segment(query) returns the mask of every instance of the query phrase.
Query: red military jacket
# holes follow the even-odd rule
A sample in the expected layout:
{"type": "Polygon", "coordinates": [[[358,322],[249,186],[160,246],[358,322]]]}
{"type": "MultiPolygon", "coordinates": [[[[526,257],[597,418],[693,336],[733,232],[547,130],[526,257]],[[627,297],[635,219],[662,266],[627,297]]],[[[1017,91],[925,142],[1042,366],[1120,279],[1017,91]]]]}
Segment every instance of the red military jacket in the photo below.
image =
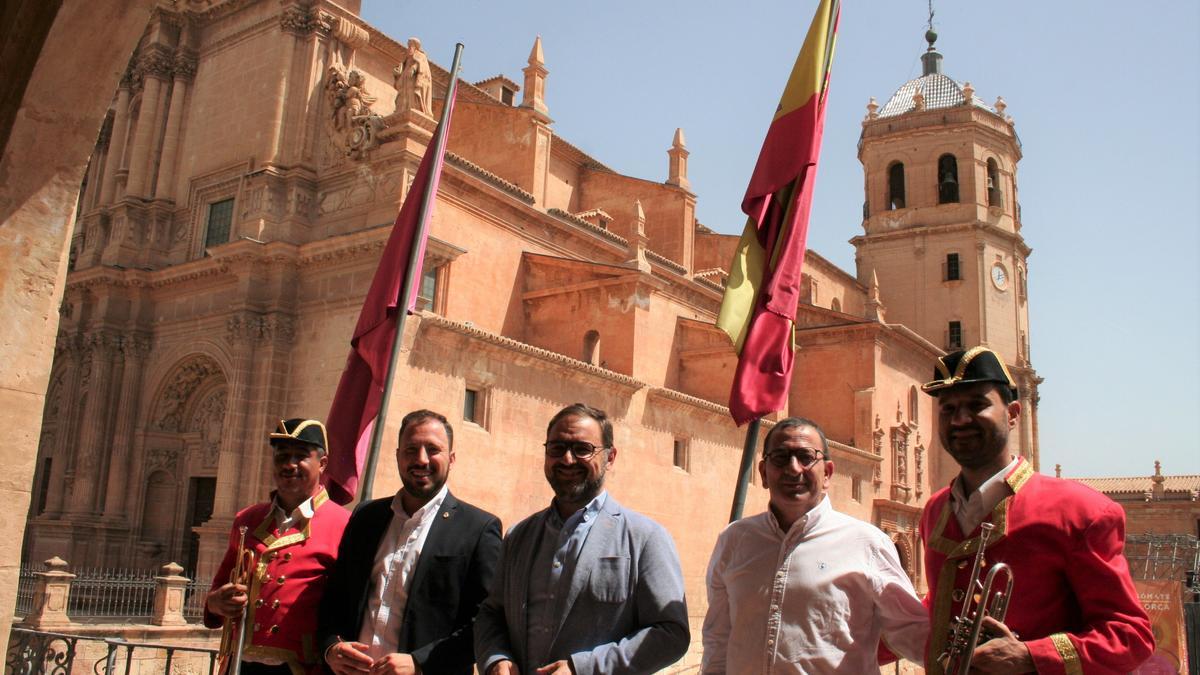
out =
{"type": "MultiPolygon", "coordinates": [[[[1151,655],[1155,646],[1148,617],[1137,597],[1123,551],[1125,520],[1123,509],[1107,497],[1079,483],[1038,475],[1023,458],[1005,479],[1012,493],[1000,502],[987,519],[996,526],[985,548],[986,563],[1008,563],[1013,574],[1013,592],[1005,623],[1026,642],[1039,674],[1128,673],[1151,655]]],[[[923,511],[920,527],[925,547],[925,565],[930,591],[925,603],[931,607],[931,633],[926,655],[927,673],[939,675],[944,671],[936,659],[945,651],[951,618],[961,610],[961,596],[955,589],[966,589],[978,544],[979,527],[966,538],[951,510],[949,487],[933,495],[923,511]]]]}
{"type": "MultiPolygon", "coordinates": [[[[215,589],[227,583],[236,558],[240,526],[247,526],[246,546],[254,552],[256,564],[249,590],[248,624],[251,628],[243,654],[244,659],[286,663],[295,675],[304,675],[322,661],[314,646],[318,608],[328,576],[334,567],[342,534],[349,517],[347,510],[329,500],[325,488],[312,497],[313,517],[299,522],[284,532],[275,527],[271,502],[257,504],[240,511],[235,518],[228,548],[211,587],[215,589]]],[[[221,627],[223,619],[205,609],[204,624],[211,628],[221,627]]]]}

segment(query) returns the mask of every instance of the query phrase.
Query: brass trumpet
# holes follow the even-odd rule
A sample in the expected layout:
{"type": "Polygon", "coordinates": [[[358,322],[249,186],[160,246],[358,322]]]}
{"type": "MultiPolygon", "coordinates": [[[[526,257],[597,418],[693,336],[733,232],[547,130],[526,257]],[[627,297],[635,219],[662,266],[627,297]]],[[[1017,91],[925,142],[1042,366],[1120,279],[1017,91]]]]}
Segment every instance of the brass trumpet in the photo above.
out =
{"type": "MultiPolygon", "coordinates": [[[[246,622],[249,602],[247,601],[238,618],[225,618],[222,628],[222,634],[218,654],[218,671],[219,675],[240,675],[240,666],[245,645],[246,631],[246,622]]],[[[246,548],[245,542],[247,526],[239,526],[239,540],[236,557],[230,576],[230,583],[245,586],[249,592],[256,560],[253,551],[246,548]]]]}
{"type": "Polygon", "coordinates": [[[982,637],[984,642],[994,636],[982,633],[982,622],[985,617],[990,616],[1000,622],[1004,622],[1012,592],[1013,575],[1010,567],[1003,563],[996,563],[989,569],[982,584],[979,580],[981,570],[987,565],[984,556],[987,541],[994,527],[992,523],[983,523],[972,572],[960,612],[951,621],[950,635],[946,650],[938,659],[947,675],[967,675],[970,669],[973,654],[982,637]],[[1004,577],[1004,589],[993,594],[993,587],[1001,573],[1004,577]]]}

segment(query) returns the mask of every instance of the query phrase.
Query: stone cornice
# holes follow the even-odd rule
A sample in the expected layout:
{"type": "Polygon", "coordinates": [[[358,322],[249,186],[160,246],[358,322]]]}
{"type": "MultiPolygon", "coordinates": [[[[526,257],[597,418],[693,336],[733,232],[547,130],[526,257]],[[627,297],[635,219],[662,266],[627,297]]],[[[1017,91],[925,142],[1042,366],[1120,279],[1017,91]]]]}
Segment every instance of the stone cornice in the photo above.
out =
{"type": "Polygon", "coordinates": [[[454,153],[447,151],[444,156],[447,162],[481,179],[508,194],[515,197],[529,205],[534,205],[535,197],[529,192],[470,161],[454,153]]]}
{"type": "Polygon", "coordinates": [[[598,367],[570,357],[480,329],[470,324],[456,321],[428,312],[421,312],[420,330],[438,329],[461,335],[465,337],[533,358],[557,367],[564,367],[572,371],[609,382],[631,391],[635,391],[647,387],[645,383],[626,375],[598,367]]]}
{"type": "MultiPolygon", "coordinates": [[[[383,250],[392,230],[391,224],[315,241],[300,247],[297,259],[297,264],[307,269],[321,268],[342,263],[347,263],[383,250]]],[[[426,257],[438,262],[450,262],[468,251],[467,250],[431,236],[427,238],[426,257]]]]}
{"type": "Polygon", "coordinates": [[[848,445],[832,440],[827,440],[828,444],[832,454],[840,454],[854,459],[876,463],[880,463],[884,460],[882,456],[848,445]]]}
{"type": "Polygon", "coordinates": [[[686,267],[670,259],[663,255],[650,250],[646,248],[645,253],[647,260],[653,264],[667,269],[681,276],[686,276],[688,271],[686,267]]]}
{"type": "Polygon", "coordinates": [[[658,399],[681,406],[700,409],[723,417],[731,415],[728,407],[720,404],[693,396],[676,390],[660,387],[650,387],[647,391],[648,397],[658,399]]]}
{"type": "Polygon", "coordinates": [[[1033,249],[1026,244],[1020,234],[1001,229],[983,221],[975,220],[967,223],[954,223],[938,225],[917,225],[886,232],[880,232],[857,235],[850,240],[851,244],[857,247],[863,244],[880,242],[898,239],[911,239],[918,234],[924,236],[931,234],[948,234],[956,232],[976,230],[988,234],[993,235],[1014,247],[1021,255],[1026,257],[1032,253],[1033,249]]]}
{"type": "Polygon", "coordinates": [[[588,222],[585,220],[558,208],[550,207],[546,212],[550,215],[580,227],[585,230],[597,235],[612,242],[625,247],[629,246],[628,240],[608,230],[588,222]]]}

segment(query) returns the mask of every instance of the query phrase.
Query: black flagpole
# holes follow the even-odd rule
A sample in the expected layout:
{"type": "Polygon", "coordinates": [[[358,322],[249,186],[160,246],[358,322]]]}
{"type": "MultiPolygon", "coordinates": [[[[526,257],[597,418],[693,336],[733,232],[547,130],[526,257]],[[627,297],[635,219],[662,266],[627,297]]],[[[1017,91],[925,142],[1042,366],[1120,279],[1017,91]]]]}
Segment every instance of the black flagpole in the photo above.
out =
{"type": "Polygon", "coordinates": [[[733,503],[731,509],[729,522],[734,522],[742,517],[751,472],[753,468],[754,459],[758,443],[758,438],[761,422],[761,417],[756,417],[749,424],[746,431],[746,436],[733,503]]]}
{"type": "MultiPolygon", "coordinates": [[[[415,284],[416,270],[420,262],[421,247],[417,243],[425,238],[429,215],[435,195],[436,176],[430,176],[425,187],[418,218],[418,229],[414,237],[405,278],[401,291],[396,319],[396,332],[389,359],[383,394],[373,429],[367,458],[357,491],[357,501],[361,503],[370,499],[393,385],[395,367],[401,348],[405,323],[415,284]]],[[[438,133],[426,152],[434,152],[436,158],[444,152],[449,118],[457,86],[461,55],[465,45],[457,43],[455,49],[446,99],[439,124],[438,133]]]]}

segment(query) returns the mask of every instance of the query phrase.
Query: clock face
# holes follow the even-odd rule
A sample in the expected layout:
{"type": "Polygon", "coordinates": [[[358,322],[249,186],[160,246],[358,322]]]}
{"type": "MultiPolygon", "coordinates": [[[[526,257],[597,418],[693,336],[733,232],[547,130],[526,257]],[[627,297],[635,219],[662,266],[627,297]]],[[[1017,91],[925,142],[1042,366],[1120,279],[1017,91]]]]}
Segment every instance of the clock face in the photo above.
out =
{"type": "Polygon", "coordinates": [[[991,278],[997,289],[1004,290],[1006,289],[1008,280],[1007,273],[1002,264],[996,263],[991,270],[991,278]]]}

